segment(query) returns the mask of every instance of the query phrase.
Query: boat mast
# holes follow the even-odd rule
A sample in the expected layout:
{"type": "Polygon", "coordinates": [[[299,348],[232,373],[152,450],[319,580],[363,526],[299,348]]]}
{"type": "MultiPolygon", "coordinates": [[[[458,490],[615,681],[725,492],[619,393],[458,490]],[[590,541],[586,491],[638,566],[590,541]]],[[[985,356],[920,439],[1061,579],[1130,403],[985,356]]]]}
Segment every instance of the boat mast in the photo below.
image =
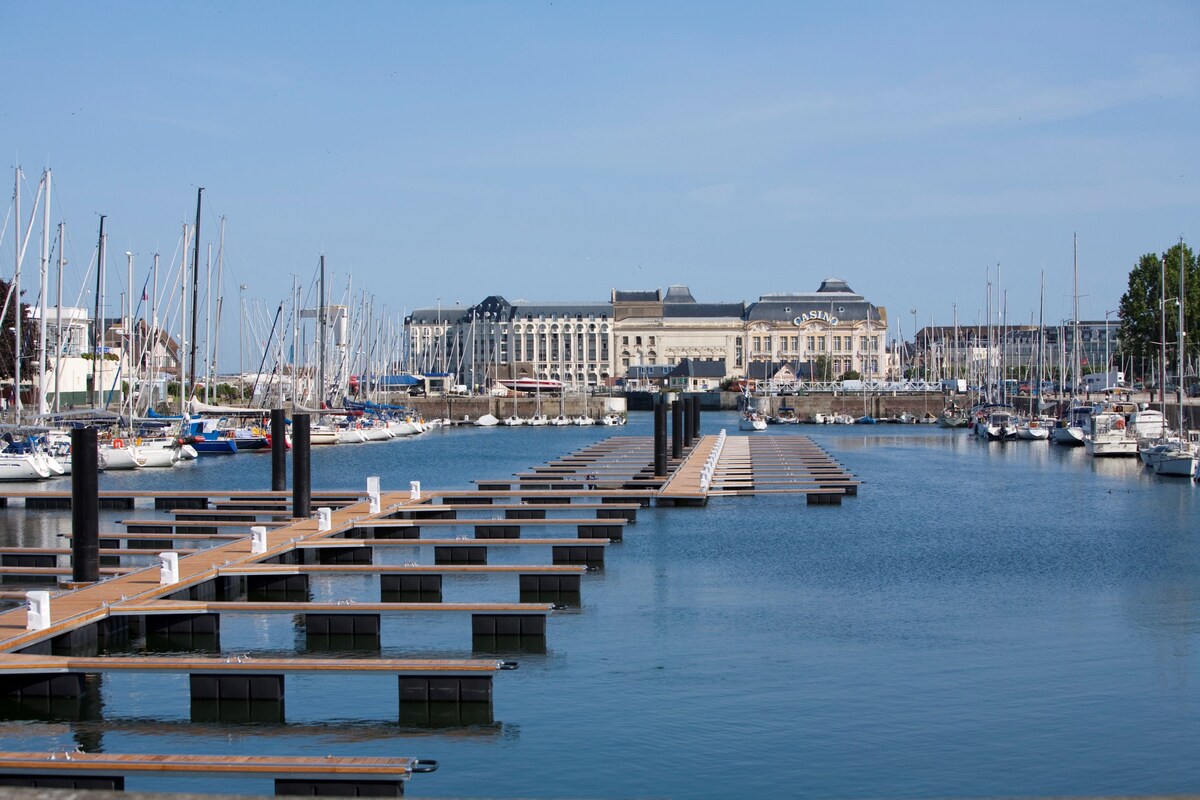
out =
{"type": "Polygon", "coordinates": [[[180,270],[178,274],[180,286],[180,307],[179,326],[180,343],[178,354],[179,386],[180,390],[179,397],[181,415],[186,414],[187,406],[188,375],[186,371],[185,356],[187,348],[187,333],[186,322],[188,310],[187,297],[187,253],[190,241],[190,226],[184,221],[183,226],[180,270]]]}
{"type": "Polygon", "coordinates": [[[39,416],[49,413],[46,399],[46,367],[48,278],[50,254],[50,210],[51,188],[51,171],[48,167],[44,172],[44,183],[45,193],[43,213],[42,250],[40,269],[40,295],[39,344],[38,402],[39,416]]]}
{"type": "Polygon", "coordinates": [[[98,375],[98,364],[101,359],[102,328],[103,324],[102,317],[103,276],[105,271],[106,237],[104,230],[106,215],[101,215],[99,230],[94,322],[93,328],[92,369],[92,389],[93,393],[92,402],[94,408],[99,406],[102,395],[102,388],[99,382],[102,376],[98,375]]]}
{"type": "Polygon", "coordinates": [[[1159,378],[1160,410],[1165,421],[1166,415],[1165,391],[1167,346],[1166,341],[1166,303],[1165,299],[1166,263],[1165,253],[1160,262],[1160,341],[1159,378]]]}
{"type": "Polygon", "coordinates": [[[1181,236],[1180,241],[1180,269],[1178,311],[1177,344],[1177,403],[1179,423],[1179,434],[1182,442],[1186,442],[1183,407],[1184,403],[1184,373],[1185,357],[1184,353],[1185,292],[1185,265],[1183,240],[1181,236]]]}
{"type": "Polygon", "coordinates": [[[60,222],[58,228],[59,254],[57,280],[56,325],[56,349],[54,387],[55,401],[54,408],[56,415],[60,410],[60,391],[61,357],[63,352],[62,339],[62,275],[65,264],[65,223],[60,222]]]}
{"type": "Polygon", "coordinates": [[[1073,235],[1073,315],[1072,338],[1072,367],[1073,371],[1072,384],[1072,401],[1076,400],[1081,373],[1081,356],[1079,344],[1079,312],[1078,273],[1078,256],[1077,233],[1073,235]]]}
{"type": "Polygon", "coordinates": [[[327,314],[325,280],[325,257],[322,253],[320,257],[318,325],[318,408],[325,408],[325,349],[327,314]]]}
{"type": "Polygon", "coordinates": [[[197,194],[196,216],[195,220],[192,276],[192,291],[189,354],[189,388],[194,386],[196,375],[197,312],[198,292],[198,268],[201,226],[201,210],[203,187],[199,187],[197,194]]]}
{"type": "Polygon", "coordinates": [[[218,361],[220,332],[223,304],[222,282],[223,278],[223,261],[225,226],[226,217],[220,216],[220,222],[217,258],[216,303],[215,318],[213,325],[213,340],[210,353],[210,375],[215,378],[219,376],[218,361]]]}

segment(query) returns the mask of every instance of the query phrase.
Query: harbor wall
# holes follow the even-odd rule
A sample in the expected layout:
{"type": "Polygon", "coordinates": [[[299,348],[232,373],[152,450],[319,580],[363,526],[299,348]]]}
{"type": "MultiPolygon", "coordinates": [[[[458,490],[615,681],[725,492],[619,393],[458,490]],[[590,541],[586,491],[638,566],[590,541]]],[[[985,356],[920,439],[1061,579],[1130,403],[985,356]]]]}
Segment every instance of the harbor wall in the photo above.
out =
{"type": "MultiPolygon", "coordinates": [[[[846,414],[857,417],[867,414],[877,418],[894,418],[905,414],[918,417],[940,414],[951,398],[961,407],[969,407],[971,400],[965,395],[892,395],[820,394],[755,397],[759,410],[769,415],[775,415],[781,406],[790,406],[802,421],[816,414],[846,414]]],[[[525,418],[537,412],[538,398],[532,397],[511,398],[482,396],[470,397],[442,396],[438,397],[407,398],[403,401],[427,418],[474,419],[489,413],[501,419],[514,414],[525,418]]],[[[636,394],[628,396],[566,396],[561,406],[566,416],[578,416],[586,410],[590,416],[598,418],[609,412],[623,413],[650,410],[657,394],[636,394]]],[[[701,411],[737,410],[740,396],[737,392],[705,392],[686,395],[699,398],[701,411]]],[[[1200,429],[1200,400],[1191,398],[1184,408],[1186,426],[1200,429]]],[[[543,396],[540,401],[542,413],[552,417],[559,413],[560,402],[558,398],[543,396]]],[[[1015,398],[1012,404],[1021,412],[1028,413],[1033,403],[1031,398],[1015,398]]],[[[1065,398],[1056,400],[1044,412],[1056,416],[1070,401],[1065,398]]],[[[1176,404],[1167,403],[1168,420],[1176,419],[1176,404]]],[[[1151,402],[1145,394],[1131,398],[1135,402],[1151,402]]]]}

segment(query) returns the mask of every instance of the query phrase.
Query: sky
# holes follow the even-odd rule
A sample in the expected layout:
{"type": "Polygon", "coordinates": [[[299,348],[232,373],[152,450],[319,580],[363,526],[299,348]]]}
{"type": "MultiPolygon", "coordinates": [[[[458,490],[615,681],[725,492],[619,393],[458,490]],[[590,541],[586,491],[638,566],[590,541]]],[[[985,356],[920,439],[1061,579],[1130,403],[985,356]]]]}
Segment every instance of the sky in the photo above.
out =
{"type": "MultiPolygon", "coordinates": [[[[0,2],[0,154],[26,174],[21,213],[27,220],[42,169],[53,169],[52,219],[67,223],[66,303],[85,295],[100,214],[106,215],[110,293],[125,282],[126,251],[134,254],[136,288],[146,279],[155,252],[177,264],[181,225],[194,219],[197,187],[206,188],[201,240],[216,246],[219,218],[225,219],[222,295],[263,315],[290,296],[293,277],[308,289],[325,254],[332,295],[370,296],[379,315],[500,295],[512,300],[605,300],[612,289],[651,289],[686,283],[700,302],[754,300],[766,292],[810,292],[832,275],[887,311],[905,339],[917,324],[981,321],[989,278],[1006,298],[1010,321],[1028,321],[1038,313],[1040,274],[1045,273],[1045,320],[1071,316],[1073,237],[1077,234],[1081,315],[1096,320],[1115,309],[1138,257],[1200,238],[1200,7],[1198,2],[598,2],[362,2],[0,2]]],[[[11,218],[0,249],[0,276],[10,280],[16,263],[11,218]]],[[[22,269],[23,283],[37,274],[40,215],[22,269]]]]}

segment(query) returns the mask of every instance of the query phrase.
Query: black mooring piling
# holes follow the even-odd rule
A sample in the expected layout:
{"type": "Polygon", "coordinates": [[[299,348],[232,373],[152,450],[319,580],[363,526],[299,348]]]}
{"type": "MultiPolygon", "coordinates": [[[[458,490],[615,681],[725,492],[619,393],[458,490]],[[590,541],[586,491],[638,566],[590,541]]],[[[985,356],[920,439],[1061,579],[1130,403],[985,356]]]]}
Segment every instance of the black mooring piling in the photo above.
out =
{"type": "Polygon", "coordinates": [[[287,486],[286,473],[287,453],[285,413],[283,409],[272,409],[270,426],[271,438],[272,468],[272,491],[285,491],[287,486]]]}
{"type": "Polygon", "coordinates": [[[681,421],[683,441],[683,447],[690,447],[694,444],[695,434],[693,427],[693,419],[691,410],[692,398],[685,397],[681,396],[677,402],[681,405],[681,421]]]}
{"type": "Polygon", "coordinates": [[[311,514],[310,428],[310,415],[302,413],[293,414],[292,435],[293,478],[293,518],[308,518],[311,514]]]}
{"type": "Polygon", "coordinates": [[[685,405],[679,398],[672,404],[671,411],[671,458],[678,459],[682,458],[684,443],[685,428],[684,423],[684,415],[685,405]]]}
{"type": "Polygon", "coordinates": [[[655,405],[654,412],[654,476],[659,477],[665,477],[667,472],[667,425],[666,406],[660,401],[655,405]]]}
{"type": "Polygon", "coordinates": [[[71,430],[72,508],[72,580],[77,583],[99,581],[99,543],[98,444],[97,430],[92,427],[71,430]]]}
{"type": "Polygon", "coordinates": [[[691,397],[691,410],[692,424],[691,428],[693,440],[698,440],[701,434],[700,415],[701,406],[699,397],[691,397]]]}

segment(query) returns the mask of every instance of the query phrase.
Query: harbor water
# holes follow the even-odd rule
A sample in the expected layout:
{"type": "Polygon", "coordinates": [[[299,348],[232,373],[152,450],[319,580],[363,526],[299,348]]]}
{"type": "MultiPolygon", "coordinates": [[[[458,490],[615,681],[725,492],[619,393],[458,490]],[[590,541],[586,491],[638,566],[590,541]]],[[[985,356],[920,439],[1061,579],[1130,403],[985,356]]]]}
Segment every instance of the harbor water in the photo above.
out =
{"type": "MultiPolygon", "coordinates": [[[[777,426],[754,436],[810,436],[865,484],[840,506],[807,506],[802,495],[716,498],[703,508],[643,508],[599,570],[584,577],[580,605],[551,615],[544,648],[496,652],[473,650],[468,622],[459,617],[384,616],[381,655],[391,657],[497,657],[520,661],[520,669],[496,675],[491,719],[400,721],[395,679],[384,676],[288,675],[285,723],[232,723],[192,720],[186,675],[105,675],[98,719],[0,719],[0,749],[27,751],[89,749],[119,752],[408,756],[439,761],[438,772],[415,776],[406,789],[414,797],[751,797],[892,798],[1200,793],[1200,485],[1155,477],[1135,459],[1103,460],[1042,442],[992,443],[925,424],[873,426],[777,426]]],[[[651,415],[634,413],[626,428],[452,429],[385,443],[313,449],[313,489],[362,489],[368,475],[380,475],[385,489],[466,487],[472,479],[503,478],[611,435],[649,435],[651,415]]],[[[201,458],[175,470],[103,474],[101,489],[269,489],[269,454],[201,458]]],[[[293,616],[232,615],[222,620],[221,647],[225,653],[290,656],[305,639],[293,616]]],[[[50,544],[69,527],[69,515],[14,507],[1,511],[4,544],[50,544]]],[[[268,780],[130,777],[128,790],[271,792],[268,780]]],[[[446,578],[446,601],[512,601],[516,577],[446,578]]],[[[314,577],[313,599],[377,599],[376,578],[314,577]]],[[[703,432],[738,431],[733,413],[704,414],[703,432]]],[[[401,563],[430,558],[416,549],[380,550],[378,559],[401,563]]],[[[502,553],[508,563],[546,563],[548,552],[502,553]]],[[[124,515],[106,513],[102,530],[124,515]]],[[[38,488],[67,489],[62,480],[38,488]]]]}

